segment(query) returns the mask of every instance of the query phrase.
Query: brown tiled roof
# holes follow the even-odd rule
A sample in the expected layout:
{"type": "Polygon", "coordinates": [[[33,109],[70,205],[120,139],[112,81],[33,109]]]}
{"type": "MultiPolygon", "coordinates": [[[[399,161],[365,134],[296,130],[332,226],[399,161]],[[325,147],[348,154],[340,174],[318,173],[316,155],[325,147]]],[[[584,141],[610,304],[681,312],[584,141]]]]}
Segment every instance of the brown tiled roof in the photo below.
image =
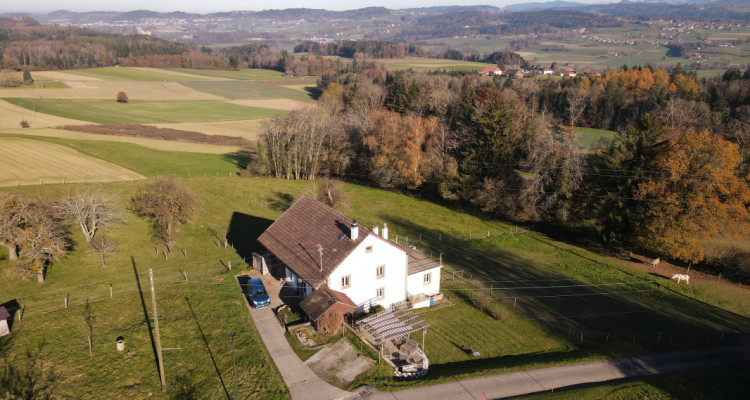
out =
{"type": "Polygon", "coordinates": [[[352,312],[358,306],[345,294],[328,288],[327,285],[323,284],[319,288],[315,290],[308,296],[300,302],[300,307],[305,311],[312,321],[316,321],[331,307],[338,302],[350,307],[352,312]]]}
{"type": "Polygon", "coordinates": [[[358,238],[353,241],[349,239],[352,219],[308,196],[304,196],[295,202],[258,238],[258,242],[273,254],[296,274],[315,288],[319,287],[336,267],[370,234],[370,230],[360,225],[358,238]],[[323,265],[321,271],[318,245],[323,247],[323,265]]]}
{"type": "Polygon", "coordinates": [[[0,306],[0,320],[5,320],[11,317],[10,316],[10,315],[6,308],[4,306],[0,306]]]}

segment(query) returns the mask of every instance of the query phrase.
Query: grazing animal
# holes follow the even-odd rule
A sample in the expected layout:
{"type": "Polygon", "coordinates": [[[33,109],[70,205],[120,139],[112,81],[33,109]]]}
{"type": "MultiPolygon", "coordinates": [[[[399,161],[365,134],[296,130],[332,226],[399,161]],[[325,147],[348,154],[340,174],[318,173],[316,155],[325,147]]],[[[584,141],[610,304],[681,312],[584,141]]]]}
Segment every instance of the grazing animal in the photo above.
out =
{"type": "Polygon", "coordinates": [[[652,259],[651,263],[650,263],[652,267],[657,267],[660,262],[660,258],[657,258],[653,260],[652,259]]]}
{"type": "Polygon", "coordinates": [[[671,279],[676,280],[677,280],[678,285],[683,279],[689,286],[689,279],[690,279],[689,275],[683,274],[674,274],[671,279]]]}

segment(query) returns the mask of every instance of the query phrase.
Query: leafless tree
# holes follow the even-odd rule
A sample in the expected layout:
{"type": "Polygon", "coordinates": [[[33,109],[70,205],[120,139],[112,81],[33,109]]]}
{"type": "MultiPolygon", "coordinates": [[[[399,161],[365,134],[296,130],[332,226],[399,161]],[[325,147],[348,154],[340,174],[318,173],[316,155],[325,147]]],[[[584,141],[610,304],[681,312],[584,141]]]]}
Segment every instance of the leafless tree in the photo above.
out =
{"type": "Polygon", "coordinates": [[[87,299],[83,313],[83,320],[85,324],[85,328],[83,330],[83,334],[87,341],[89,348],[90,357],[93,357],[93,328],[96,321],[96,317],[93,313],[89,299],[87,299]]]}
{"type": "Polygon", "coordinates": [[[100,254],[102,263],[102,268],[106,266],[105,254],[109,254],[114,252],[119,244],[119,242],[115,239],[107,236],[103,234],[99,234],[93,239],[89,242],[89,247],[100,254]]]}
{"type": "Polygon", "coordinates": [[[326,334],[336,334],[340,333],[343,326],[344,319],[342,313],[336,310],[328,310],[321,316],[318,322],[318,326],[321,331],[326,334]]]}
{"type": "Polygon", "coordinates": [[[167,178],[158,178],[152,183],[139,187],[138,192],[131,200],[135,211],[140,215],[149,217],[152,221],[152,232],[156,241],[164,245],[171,254],[177,237],[177,224],[186,223],[193,219],[198,213],[198,201],[194,194],[171,176],[167,178]]]}
{"type": "Polygon", "coordinates": [[[69,244],[67,233],[63,227],[60,220],[55,217],[51,208],[47,205],[32,201],[24,222],[24,228],[21,232],[18,239],[18,245],[21,250],[20,258],[22,262],[21,265],[24,270],[36,274],[38,282],[44,282],[46,266],[51,262],[57,260],[68,253],[69,244]]]}
{"type": "Polygon", "coordinates": [[[86,243],[90,243],[97,231],[102,228],[109,229],[121,219],[116,207],[112,196],[98,188],[90,188],[80,191],[76,191],[70,194],[55,205],[55,208],[62,217],[74,220],[80,227],[85,237],[86,243]]]}
{"type": "Polygon", "coordinates": [[[586,91],[580,88],[574,88],[569,90],[567,96],[570,132],[568,133],[572,136],[574,127],[582,115],[585,108],[588,97],[586,91]]]}

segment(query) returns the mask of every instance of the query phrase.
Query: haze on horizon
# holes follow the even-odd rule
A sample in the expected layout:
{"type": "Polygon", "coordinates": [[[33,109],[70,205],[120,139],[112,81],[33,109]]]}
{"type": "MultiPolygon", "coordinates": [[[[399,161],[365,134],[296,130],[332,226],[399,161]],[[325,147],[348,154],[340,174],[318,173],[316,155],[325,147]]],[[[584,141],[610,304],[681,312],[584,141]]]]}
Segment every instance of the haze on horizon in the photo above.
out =
{"type": "MultiPolygon", "coordinates": [[[[216,0],[209,2],[202,0],[133,0],[126,2],[109,3],[96,0],[72,0],[62,3],[57,0],[29,0],[22,2],[6,2],[0,8],[0,13],[26,12],[31,13],[45,13],[58,10],[65,10],[77,12],[96,11],[122,11],[145,10],[164,12],[180,11],[195,13],[205,13],[235,11],[258,11],[272,9],[305,8],[336,10],[349,10],[370,7],[382,7],[393,9],[462,5],[488,5],[498,7],[521,3],[540,2],[548,2],[553,0],[445,0],[367,0],[355,3],[343,0],[330,0],[319,2],[312,2],[300,0],[281,0],[271,3],[250,2],[238,0],[216,0]]],[[[566,0],[584,3],[606,3],[615,2],[620,0],[566,0]]]]}

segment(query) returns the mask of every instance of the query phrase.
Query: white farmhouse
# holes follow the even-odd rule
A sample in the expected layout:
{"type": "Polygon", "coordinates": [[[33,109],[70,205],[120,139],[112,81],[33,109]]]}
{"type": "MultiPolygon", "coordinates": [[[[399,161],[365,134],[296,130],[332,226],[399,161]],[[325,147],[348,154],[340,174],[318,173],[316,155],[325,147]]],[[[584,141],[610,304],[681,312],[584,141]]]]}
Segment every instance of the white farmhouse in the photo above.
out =
{"type": "Polygon", "coordinates": [[[415,249],[398,244],[388,239],[388,226],[384,224],[380,235],[378,226],[370,230],[335,210],[305,195],[296,201],[257,240],[271,253],[253,261],[262,265],[280,265],[283,269],[283,280],[305,298],[319,288],[342,294],[338,299],[350,299],[356,306],[355,312],[363,312],[376,304],[386,307],[409,300],[413,307],[429,306],[435,296],[439,295],[441,265],[415,249]]]}

